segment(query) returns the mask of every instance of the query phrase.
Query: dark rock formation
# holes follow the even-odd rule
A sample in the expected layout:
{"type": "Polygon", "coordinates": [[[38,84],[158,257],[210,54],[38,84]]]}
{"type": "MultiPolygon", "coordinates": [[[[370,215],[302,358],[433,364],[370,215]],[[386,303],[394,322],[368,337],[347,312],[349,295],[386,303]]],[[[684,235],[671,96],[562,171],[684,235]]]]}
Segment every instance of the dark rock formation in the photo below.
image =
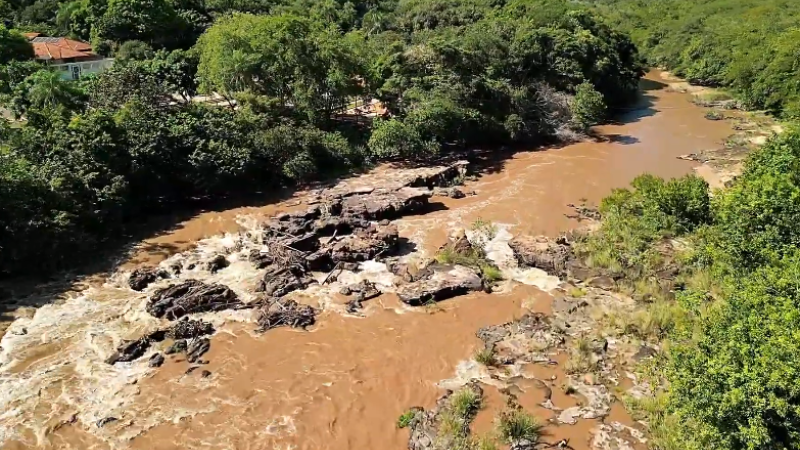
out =
{"type": "Polygon", "coordinates": [[[144,355],[144,354],[149,348],[151,344],[149,337],[144,337],[139,339],[131,341],[125,341],[118,347],[116,352],[108,358],[106,359],[106,363],[114,365],[117,362],[128,362],[133,361],[144,355]]]}
{"type": "Polygon", "coordinates": [[[146,287],[160,278],[166,278],[170,275],[165,271],[155,267],[143,267],[137,269],[132,272],[129,278],[128,283],[131,289],[138,291],[143,291],[146,287]]]}
{"type": "Polygon", "coordinates": [[[152,355],[148,362],[149,367],[153,368],[158,367],[159,367],[163,364],[165,360],[163,355],[159,353],[155,353],[157,354],[152,355]]]}
{"type": "Polygon", "coordinates": [[[201,320],[187,319],[189,318],[184,317],[169,328],[166,332],[166,337],[177,340],[193,338],[213,334],[215,330],[212,324],[201,320]]]}
{"type": "Polygon", "coordinates": [[[268,253],[257,250],[252,250],[249,255],[248,260],[255,265],[258,269],[262,269],[267,267],[275,262],[275,259],[268,253]]]}
{"type": "Polygon", "coordinates": [[[240,309],[246,307],[238,298],[235,293],[226,286],[215,284],[210,285],[196,280],[187,280],[181,283],[157,290],[147,303],[146,309],[152,316],[175,320],[187,314],[200,312],[219,311],[229,309],[240,309]]]}
{"type": "Polygon", "coordinates": [[[460,189],[456,187],[452,187],[448,188],[437,188],[433,190],[433,195],[441,197],[447,197],[455,199],[460,199],[466,197],[466,194],[460,189]]]}
{"type": "Polygon", "coordinates": [[[191,363],[197,362],[202,355],[209,351],[210,347],[210,340],[207,338],[199,338],[191,341],[188,345],[186,350],[187,360],[191,363]]]}
{"type": "Polygon", "coordinates": [[[109,423],[114,422],[119,420],[118,418],[111,416],[100,419],[96,422],[96,426],[99,428],[103,427],[109,423]]]}
{"type": "Polygon", "coordinates": [[[305,328],[315,323],[316,311],[311,306],[299,304],[293,300],[283,301],[275,301],[262,308],[258,320],[259,330],[263,331],[282,326],[288,326],[298,328],[305,328]]]}
{"type": "Polygon", "coordinates": [[[571,256],[570,248],[564,241],[558,242],[552,240],[545,237],[539,237],[533,238],[525,236],[521,236],[510,240],[509,245],[513,251],[515,256],[520,264],[541,269],[552,275],[561,276],[565,274],[568,262],[571,256]]]}
{"type": "Polygon", "coordinates": [[[381,295],[381,291],[377,289],[374,284],[367,280],[363,280],[361,283],[346,287],[347,290],[351,293],[355,293],[355,297],[347,303],[347,311],[350,313],[354,313],[363,308],[363,302],[377,297],[381,295]]]}
{"type": "Polygon", "coordinates": [[[201,377],[203,378],[207,378],[211,376],[213,374],[208,370],[203,370],[201,373],[201,377]]]}
{"type": "Polygon", "coordinates": [[[206,263],[206,268],[209,272],[214,273],[229,266],[230,264],[226,257],[223,255],[215,255],[211,260],[206,263]]]}
{"type": "Polygon", "coordinates": [[[397,294],[402,301],[412,306],[420,306],[432,301],[440,301],[471,292],[481,290],[483,286],[480,275],[472,269],[463,266],[441,265],[435,265],[428,268],[430,273],[425,277],[416,281],[398,287],[397,294]]]}
{"type": "Polygon", "coordinates": [[[186,340],[182,339],[175,341],[164,353],[169,355],[174,354],[181,353],[186,351],[188,346],[186,340]]]}
{"type": "Polygon", "coordinates": [[[314,281],[306,273],[305,269],[300,265],[293,265],[289,267],[281,267],[273,266],[267,271],[256,289],[257,292],[262,292],[266,295],[272,297],[281,297],[293,291],[305,288],[314,281]]]}

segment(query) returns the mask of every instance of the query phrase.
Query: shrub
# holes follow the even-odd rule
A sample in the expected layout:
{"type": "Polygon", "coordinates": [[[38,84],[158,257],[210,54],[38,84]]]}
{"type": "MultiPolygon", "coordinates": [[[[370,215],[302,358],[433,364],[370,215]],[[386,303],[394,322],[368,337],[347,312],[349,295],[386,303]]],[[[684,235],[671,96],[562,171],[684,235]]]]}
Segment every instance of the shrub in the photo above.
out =
{"type": "Polygon", "coordinates": [[[536,418],[530,414],[517,408],[502,412],[498,420],[498,432],[503,441],[509,445],[520,440],[524,439],[534,443],[538,441],[541,432],[542,426],[536,418]]]}
{"type": "Polygon", "coordinates": [[[412,410],[408,410],[398,417],[397,424],[397,428],[401,429],[410,426],[412,422],[416,415],[416,413],[412,410]]]}
{"type": "Polygon", "coordinates": [[[571,105],[572,117],[572,122],[575,128],[582,130],[587,130],[588,128],[601,122],[605,116],[606,106],[603,96],[588,82],[584,82],[577,87],[575,96],[571,105]]]}

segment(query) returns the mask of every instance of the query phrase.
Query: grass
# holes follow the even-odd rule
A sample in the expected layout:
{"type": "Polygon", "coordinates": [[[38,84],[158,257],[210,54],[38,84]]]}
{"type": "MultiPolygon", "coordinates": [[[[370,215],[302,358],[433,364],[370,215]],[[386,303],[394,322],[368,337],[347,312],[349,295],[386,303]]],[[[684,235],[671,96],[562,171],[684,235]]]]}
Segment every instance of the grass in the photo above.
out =
{"type": "Polygon", "coordinates": [[[541,433],[542,425],[535,417],[521,409],[516,408],[503,412],[498,419],[498,433],[500,437],[505,443],[510,444],[525,439],[535,443],[539,438],[541,433]]]}
{"type": "Polygon", "coordinates": [[[568,292],[568,296],[575,298],[581,298],[586,295],[586,291],[581,288],[577,287],[571,287],[568,292]]]}
{"type": "Polygon", "coordinates": [[[440,417],[441,421],[439,430],[440,434],[440,439],[445,442],[450,442],[447,448],[469,448],[465,446],[471,442],[468,436],[469,428],[469,424],[474,416],[480,408],[482,399],[478,393],[468,387],[464,387],[454,393],[450,396],[447,408],[441,413],[440,417]],[[458,442],[458,446],[453,444],[458,442]]]}
{"type": "Polygon", "coordinates": [[[448,264],[461,265],[475,268],[479,268],[485,261],[485,257],[480,251],[473,249],[467,252],[456,252],[449,244],[441,249],[439,251],[435,256],[436,261],[441,264],[448,264]]]}
{"type": "Polygon", "coordinates": [[[491,221],[487,221],[481,218],[477,218],[471,225],[471,230],[478,232],[486,236],[487,240],[491,240],[495,238],[497,234],[498,230],[497,226],[493,223],[491,221]]]}
{"type": "Polygon", "coordinates": [[[504,278],[501,270],[497,267],[491,264],[485,264],[485,263],[480,266],[482,279],[486,282],[491,284],[500,281],[504,278]]]}
{"type": "Polygon", "coordinates": [[[495,352],[493,347],[488,347],[482,349],[475,352],[474,357],[475,361],[483,365],[488,367],[496,365],[497,361],[495,356],[495,352]]]}
{"type": "Polygon", "coordinates": [[[478,270],[483,280],[488,284],[494,283],[503,279],[503,275],[501,270],[487,259],[483,251],[472,247],[467,251],[457,251],[449,244],[439,250],[434,258],[440,264],[459,265],[469,267],[478,270]]]}
{"type": "Polygon", "coordinates": [[[473,390],[469,388],[463,388],[452,395],[450,399],[450,411],[456,416],[465,420],[469,418],[478,411],[481,401],[481,397],[473,390]]]}
{"type": "Polygon", "coordinates": [[[728,101],[733,99],[731,95],[723,91],[715,90],[707,90],[693,94],[693,103],[694,103],[700,106],[712,106],[718,102],[728,101]]]}
{"type": "Polygon", "coordinates": [[[590,372],[596,368],[597,364],[593,357],[590,340],[585,337],[578,337],[572,341],[573,347],[570,352],[570,357],[565,365],[565,372],[570,374],[590,372]]]}
{"type": "Polygon", "coordinates": [[[405,428],[409,426],[416,415],[414,411],[410,410],[404,413],[398,417],[397,422],[397,428],[405,428]]]}

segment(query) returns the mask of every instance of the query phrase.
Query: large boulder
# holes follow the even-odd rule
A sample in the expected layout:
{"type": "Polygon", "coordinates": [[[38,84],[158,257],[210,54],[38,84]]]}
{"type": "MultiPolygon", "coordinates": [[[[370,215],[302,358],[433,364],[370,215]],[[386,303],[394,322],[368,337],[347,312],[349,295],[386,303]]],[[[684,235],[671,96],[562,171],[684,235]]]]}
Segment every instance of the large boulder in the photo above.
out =
{"type": "Polygon", "coordinates": [[[564,273],[571,255],[570,247],[565,243],[560,243],[545,237],[536,237],[520,236],[511,240],[509,244],[519,264],[537,268],[543,270],[552,275],[560,276],[564,273]]]}
{"type": "Polygon", "coordinates": [[[302,267],[297,265],[286,267],[274,266],[268,269],[256,289],[257,292],[263,292],[266,296],[273,297],[282,297],[293,291],[303,289],[310,285],[314,280],[307,275],[302,267]]]}
{"type": "Polygon", "coordinates": [[[364,230],[358,230],[355,234],[348,235],[336,240],[327,246],[333,262],[361,262],[373,259],[379,255],[390,255],[397,249],[399,242],[399,233],[395,225],[381,226],[374,226],[374,225],[364,230]]]}
{"type": "Polygon", "coordinates": [[[142,267],[133,271],[130,276],[128,282],[131,289],[138,291],[143,291],[149,285],[161,278],[166,278],[170,275],[166,271],[155,267],[142,267]]]}
{"type": "Polygon", "coordinates": [[[130,362],[135,360],[144,355],[151,345],[151,341],[147,336],[139,339],[124,341],[110,357],[106,359],[106,363],[114,365],[117,362],[130,362]]]}
{"type": "Polygon", "coordinates": [[[368,195],[358,195],[345,198],[341,202],[342,208],[341,215],[347,217],[349,216],[374,221],[387,219],[391,220],[420,211],[426,207],[432,194],[426,189],[404,187],[396,190],[377,190],[368,195]]]}
{"type": "Polygon", "coordinates": [[[283,326],[287,326],[297,328],[305,328],[315,323],[316,310],[310,306],[306,305],[302,305],[293,300],[286,301],[275,301],[261,309],[258,321],[260,331],[266,331],[270,329],[283,326]]]}
{"type": "Polygon", "coordinates": [[[147,312],[156,317],[176,320],[187,314],[202,312],[218,311],[230,309],[240,309],[246,307],[232,290],[225,286],[217,284],[208,284],[195,280],[187,280],[181,283],[157,290],[149,300],[146,306],[147,312]]]}
{"type": "Polygon", "coordinates": [[[429,275],[422,279],[400,286],[396,291],[399,298],[405,303],[411,306],[420,306],[432,301],[436,302],[482,289],[483,285],[480,275],[474,270],[463,266],[443,265],[435,265],[428,268],[429,275]]]}

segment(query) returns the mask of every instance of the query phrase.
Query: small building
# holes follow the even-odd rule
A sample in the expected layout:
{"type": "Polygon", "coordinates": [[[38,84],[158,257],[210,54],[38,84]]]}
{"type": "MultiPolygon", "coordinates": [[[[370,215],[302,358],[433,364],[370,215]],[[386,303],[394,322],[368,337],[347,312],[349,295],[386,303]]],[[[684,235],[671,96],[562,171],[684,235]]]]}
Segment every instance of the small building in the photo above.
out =
{"type": "Polygon", "coordinates": [[[90,44],[80,41],[59,37],[44,37],[37,33],[27,33],[26,35],[33,46],[36,60],[42,61],[60,71],[62,78],[70,80],[77,80],[85,75],[99,72],[113,65],[114,58],[106,58],[93,52],[90,44]]]}

